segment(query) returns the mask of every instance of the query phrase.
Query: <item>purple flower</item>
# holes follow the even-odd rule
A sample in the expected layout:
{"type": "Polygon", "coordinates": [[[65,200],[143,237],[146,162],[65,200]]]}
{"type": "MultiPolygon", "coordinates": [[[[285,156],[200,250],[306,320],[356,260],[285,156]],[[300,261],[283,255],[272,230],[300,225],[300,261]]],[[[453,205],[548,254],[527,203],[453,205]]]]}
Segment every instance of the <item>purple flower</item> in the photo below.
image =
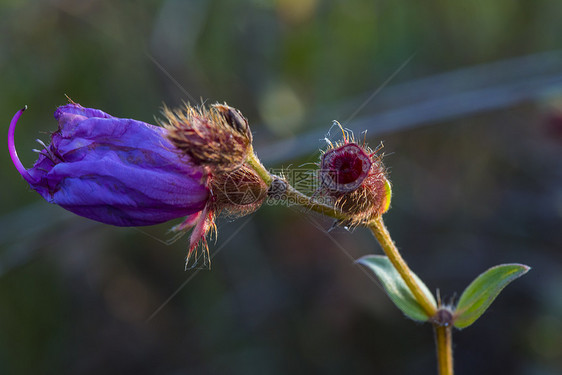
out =
{"type": "Polygon", "coordinates": [[[31,169],[26,170],[18,158],[14,143],[14,129],[23,109],[16,113],[10,125],[8,139],[9,151],[16,168],[33,189],[49,202],[56,204],[78,215],[101,222],[118,226],[140,226],[157,224],[180,217],[197,214],[206,206],[209,196],[203,169],[190,164],[188,158],[177,153],[166,137],[165,129],[135,120],[117,118],[95,109],[86,108],[74,103],[57,108],[54,116],[59,124],[59,129],[51,135],[51,143],[39,151],[39,158],[31,169]]]}

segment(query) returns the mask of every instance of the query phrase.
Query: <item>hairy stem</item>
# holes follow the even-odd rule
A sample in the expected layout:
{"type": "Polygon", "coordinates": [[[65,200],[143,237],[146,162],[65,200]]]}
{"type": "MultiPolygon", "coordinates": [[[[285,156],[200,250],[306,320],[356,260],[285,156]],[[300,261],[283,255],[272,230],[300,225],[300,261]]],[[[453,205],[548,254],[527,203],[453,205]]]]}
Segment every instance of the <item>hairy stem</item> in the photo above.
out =
{"type": "Polygon", "coordinates": [[[349,215],[347,215],[336,207],[313,201],[315,200],[300,192],[289,185],[285,193],[288,201],[294,203],[311,210],[344,222],[350,219],[349,215]]]}
{"type": "MultiPolygon", "coordinates": [[[[300,192],[289,184],[287,184],[287,188],[284,193],[288,202],[299,205],[303,207],[327,216],[343,221],[349,220],[351,218],[336,207],[317,202],[312,198],[300,192]]],[[[246,162],[258,175],[266,184],[267,186],[271,186],[274,178],[261,163],[254,153],[250,152],[246,162]]]]}
{"type": "Polygon", "coordinates": [[[452,344],[452,326],[446,326],[434,325],[436,346],[436,350],[438,366],[438,375],[453,375],[453,367],[452,344]]]}
{"type": "MultiPolygon", "coordinates": [[[[400,254],[382,220],[381,216],[368,224],[384,252],[403,279],[420,305],[424,310],[429,318],[434,316],[436,312],[436,308],[432,302],[428,299],[414,279],[413,274],[400,254]]],[[[288,185],[287,189],[285,193],[289,201],[314,211],[334,218],[341,221],[349,220],[350,216],[335,207],[316,202],[311,198],[288,185]]],[[[246,161],[269,187],[274,178],[260,162],[253,152],[250,152],[246,161]]]]}
{"type": "Polygon", "coordinates": [[[382,217],[379,217],[371,222],[369,226],[386,255],[411,291],[414,296],[429,318],[433,317],[436,312],[436,307],[433,302],[428,299],[414,278],[413,274],[400,254],[383,222],[382,217]]]}
{"type": "Polygon", "coordinates": [[[270,186],[273,180],[272,176],[263,165],[259,160],[253,151],[254,150],[250,148],[246,162],[258,175],[266,184],[268,186],[270,186]]]}
{"type": "MultiPolygon", "coordinates": [[[[399,252],[390,235],[381,217],[367,223],[384,252],[404,281],[424,311],[429,319],[435,316],[437,309],[435,305],[424,293],[416,281],[413,273],[409,268],[399,252]]],[[[439,375],[453,375],[452,342],[452,328],[434,324],[439,375]]],[[[312,198],[300,192],[287,183],[287,187],[284,193],[288,201],[314,211],[334,218],[343,222],[350,220],[350,216],[336,207],[317,202],[312,198]]],[[[276,176],[271,175],[261,163],[254,153],[250,152],[246,162],[260,177],[270,187],[276,176]]]]}

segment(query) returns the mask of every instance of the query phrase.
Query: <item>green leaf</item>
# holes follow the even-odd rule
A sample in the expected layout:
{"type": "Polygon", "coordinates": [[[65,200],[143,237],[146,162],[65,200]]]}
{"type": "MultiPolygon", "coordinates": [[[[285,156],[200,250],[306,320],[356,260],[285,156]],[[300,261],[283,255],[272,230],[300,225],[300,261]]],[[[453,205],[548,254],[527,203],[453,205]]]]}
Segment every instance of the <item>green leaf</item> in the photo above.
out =
{"type": "Polygon", "coordinates": [[[529,271],[531,267],[520,264],[503,264],[491,268],[480,275],[468,286],[462,294],[457,305],[454,317],[454,326],[460,329],[467,327],[474,323],[486,310],[500,293],[503,288],[513,281],[529,271]]]}
{"type": "MultiPolygon", "coordinates": [[[[390,261],[386,256],[378,255],[368,255],[357,260],[356,262],[366,266],[376,275],[382,284],[386,293],[398,308],[408,317],[417,321],[427,321],[429,318],[422,307],[418,303],[405,282],[392,265],[390,261]]],[[[436,307],[436,302],[433,296],[425,284],[414,274],[414,278],[424,293],[432,303],[436,307]]]]}

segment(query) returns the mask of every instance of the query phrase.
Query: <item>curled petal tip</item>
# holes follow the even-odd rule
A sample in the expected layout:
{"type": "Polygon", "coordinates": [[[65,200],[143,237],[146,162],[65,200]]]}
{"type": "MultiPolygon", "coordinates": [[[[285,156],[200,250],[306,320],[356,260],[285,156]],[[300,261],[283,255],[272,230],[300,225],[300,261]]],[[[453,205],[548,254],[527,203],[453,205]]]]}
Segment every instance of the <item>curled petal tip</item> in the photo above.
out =
{"type": "Polygon", "coordinates": [[[28,109],[28,106],[26,105],[25,104],[21,111],[23,112],[24,111],[28,109]]]}
{"type": "Polygon", "coordinates": [[[10,155],[14,165],[18,171],[28,182],[32,180],[31,176],[29,174],[19,159],[15,146],[14,138],[15,128],[18,120],[23,112],[27,109],[27,104],[15,114],[10,123],[8,134],[8,146],[10,155]]]}

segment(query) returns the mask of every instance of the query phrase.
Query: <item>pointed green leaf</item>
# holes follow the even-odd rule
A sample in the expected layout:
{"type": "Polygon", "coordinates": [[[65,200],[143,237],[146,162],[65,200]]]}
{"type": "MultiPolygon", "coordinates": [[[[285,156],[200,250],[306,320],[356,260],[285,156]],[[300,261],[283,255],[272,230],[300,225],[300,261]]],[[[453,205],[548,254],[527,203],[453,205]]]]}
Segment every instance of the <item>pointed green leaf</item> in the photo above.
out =
{"type": "Polygon", "coordinates": [[[503,288],[511,282],[529,271],[531,267],[520,264],[503,264],[491,268],[480,275],[468,286],[462,294],[457,305],[454,317],[454,326],[461,329],[469,326],[475,322],[486,310],[499,294],[503,288]]]}
{"type": "MultiPolygon", "coordinates": [[[[398,308],[408,317],[414,320],[421,321],[427,321],[429,318],[422,307],[418,303],[408,287],[399,274],[392,265],[390,261],[386,256],[378,255],[368,255],[357,260],[357,262],[366,266],[376,275],[382,284],[386,293],[398,308]]],[[[425,284],[414,274],[414,278],[430,301],[436,306],[436,302],[433,296],[425,284]]]]}

